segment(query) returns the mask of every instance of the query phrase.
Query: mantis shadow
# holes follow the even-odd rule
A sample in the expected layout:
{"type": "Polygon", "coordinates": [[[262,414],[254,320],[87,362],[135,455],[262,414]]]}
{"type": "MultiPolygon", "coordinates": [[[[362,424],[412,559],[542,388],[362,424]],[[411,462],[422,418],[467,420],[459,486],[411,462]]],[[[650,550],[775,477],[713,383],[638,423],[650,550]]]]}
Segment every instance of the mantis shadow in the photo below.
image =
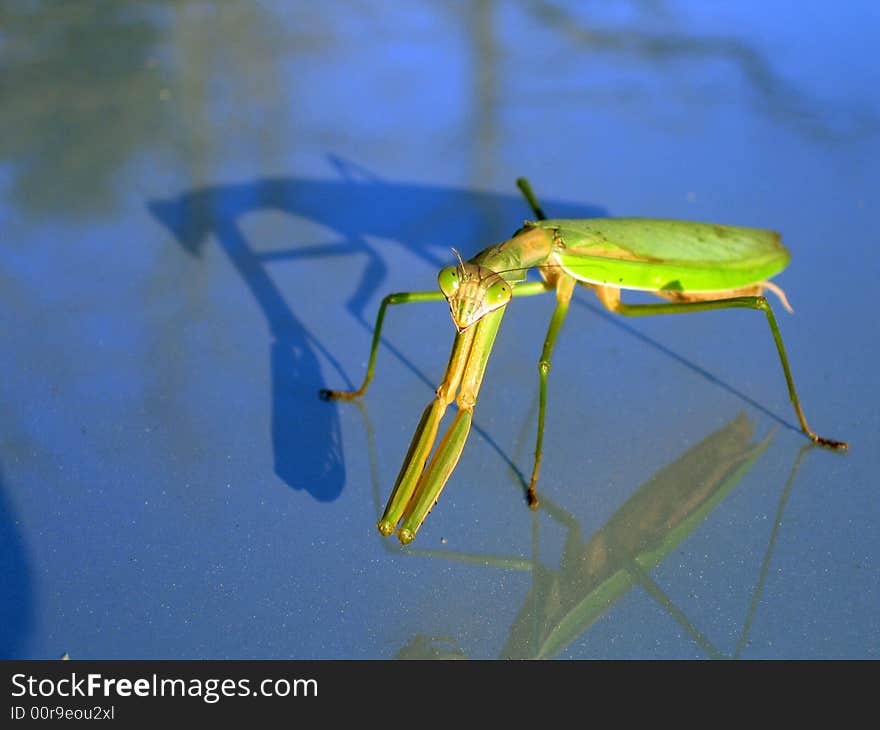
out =
{"type": "MultiPolygon", "coordinates": [[[[344,305],[351,316],[372,332],[374,312],[366,310],[373,294],[382,289],[388,270],[384,253],[370,238],[394,239],[436,269],[448,262],[450,243],[469,240],[481,246],[509,235],[528,214],[528,207],[518,193],[506,195],[444,187],[387,182],[332,156],[329,161],[341,172],[341,179],[327,180],[286,177],[265,178],[247,183],[201,187],[170,199],[149,201],[148,209],[188,255],[200,258],[211,240],[220,247],[260,307],[269,330],[272,391],[271,434],[275,474],[292,488],[305,491],[318,501],[329,502],[339,497],[346,481],[337,405],[318,400],[318,391],[326,386],[319,366],[319,354],[326,359],[350,388],[354,385],[333,354],[296,314],[297,303],[319,295],[328,283],[303,281],[292,296],[283,291],[270,273],[273,262],[344,256],[361,256],[365,262],[354,291],[344,305]],[[275,210],[306,218],[332,230],[343,239],[317,245],[292,245],[288,250],[261,252],[259,242],[249,240],[242,230],[241,219],[248,213],[275,210]],[[496,230],[488,221],[499,221],[496,230]]],[[[556,215],[563,217],[598,217],[605,212],[594,206],[548,201],[556,215]]],[[[434,384],[385,339],[382,344],[433,389],[434,384]]],[[[503,451],[486,433],[475,427],[503,457],[503,451]]]]}

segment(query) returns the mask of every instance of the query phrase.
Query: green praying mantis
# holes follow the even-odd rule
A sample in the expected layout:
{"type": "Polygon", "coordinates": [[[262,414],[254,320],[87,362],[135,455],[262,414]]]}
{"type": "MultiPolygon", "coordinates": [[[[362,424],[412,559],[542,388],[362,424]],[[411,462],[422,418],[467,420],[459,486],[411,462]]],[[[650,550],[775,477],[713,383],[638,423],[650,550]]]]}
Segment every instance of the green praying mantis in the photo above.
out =
{"type": "Polygon", "coordinates": [[[356,391],[321,390],[322,398],[347,400],[362,397],[372,379],[387,306],[415,302],[446,300],[457,332],[444,376],[420,420],[378,527],[384,537],[397,530],[401,544],[411,543],[458,463],[467,439],[484,373],[502,318],[512,298],[555,292],[556,302],[539,360],[539,403],[536,448],[527,497],[530,507],[538,506],[536,489],[543,451],[548,379],[554,346],[567,313],[576,283],[593,290],[606,309],[625,316],[645,316],[741,308],[763,311],[774,339],[791,400],[803,432],[816,444],[845,452],[847,443],[820,436],[809,427],[797,394],[779,328],[764,291],[773,291],[789,310],[784,292],[768,280],[785,268],[791,258],[776,232],[761,229],[664,219],[620,218],[574,220],[547,219],[527,180],[520,178],[516,181],[537,220],[527,221],[510,239],[485,249],[466,261],[454,250],[459,263],[442,269],[438,274],[439,291],[397,292],[384,297],[378,312],[364,381],[356,391]],[[620,298],[623,289],[646,291],[666,300],[662,303],[626,304],[620,298]],[[435,449],[440,422],[453,401],[459,410],[435,449]],[[527,271],[536,267],[542,281],[526,281],[527,271]]]}

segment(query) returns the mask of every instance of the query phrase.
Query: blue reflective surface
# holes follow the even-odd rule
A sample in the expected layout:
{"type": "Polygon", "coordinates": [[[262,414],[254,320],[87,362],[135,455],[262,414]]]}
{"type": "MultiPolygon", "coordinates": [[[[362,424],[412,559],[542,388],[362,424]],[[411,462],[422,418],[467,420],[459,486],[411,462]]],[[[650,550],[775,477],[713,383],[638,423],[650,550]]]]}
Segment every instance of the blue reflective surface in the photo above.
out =
{"type": "Polygon", "coordinates": [[[880,548],[878,494],[877,204],[880,104],[875,42],[880,16],[874,3],[780,5],[632,2],[351,4],[7,3],[0,12],[0,187],[0,330],[4,335],[0,389],[0,657],[103,658],[677,657],[877,657],[880,639],[880,548]],[[539,513],[526,509],[521,488],[531,469],[537,401],[536,364],[553,305],[552,296],[517,300],[505,315],[461,462],[414,544],[405,549],[374,530],[413,430],[444,369],[454,330],[443,304],[415,304],[390,311],[375,379],[361,404],[322,402],[318,389],[355,387],[363,376],[375,312],[387,292],[434,289],[437,269],[508,236],[530,214],[512,182],[526,174],[551,217],[631,215],[702,220],[779,229],[794,258],[779,278],[797,314],[777,313],[807,418],[818,433],[851,441],[850,454],[805,449],[763,317],[743,310],[627,321],[604,312],[591,292],[579,291],[554,354],[539,513]]]}

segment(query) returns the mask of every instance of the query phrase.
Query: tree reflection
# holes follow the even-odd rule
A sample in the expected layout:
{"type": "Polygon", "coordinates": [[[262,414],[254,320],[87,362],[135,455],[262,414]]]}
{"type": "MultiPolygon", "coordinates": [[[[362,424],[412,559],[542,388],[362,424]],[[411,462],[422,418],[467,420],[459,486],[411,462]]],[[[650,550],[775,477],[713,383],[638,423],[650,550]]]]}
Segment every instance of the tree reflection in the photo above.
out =
{"type": "Polygon", "coordinates": [[[0,86],[4,95],[0,157],[15,161],[11,194],[20,209],[35,214],[47,212],[74,215],[102,213],[114,207],[122,173],[131,155],[166,137],[162,96],[167,82],[156,55],[165,32],[155,7],[131,5],[110,0],[69,3],[4,3],[0,8],[0,27],[3,33],[0,55],[0,86]]]}

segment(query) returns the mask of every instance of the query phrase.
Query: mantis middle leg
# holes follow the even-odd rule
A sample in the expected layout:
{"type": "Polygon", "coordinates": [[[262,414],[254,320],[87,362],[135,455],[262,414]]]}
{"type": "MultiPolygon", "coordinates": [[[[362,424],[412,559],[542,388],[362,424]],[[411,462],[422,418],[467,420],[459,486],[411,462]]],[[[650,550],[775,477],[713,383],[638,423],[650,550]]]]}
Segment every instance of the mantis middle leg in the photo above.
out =
{"type": "Polygon", "coordinates": [[[551,368],[551,359],[556,340],[568,311],[576,280],[566,275],[560,275],[556,282],[556,291],[557,303],[548,328],[538,366],[540,381],[538,423],[534,465],[527,494],[528,505],[533,509],[537,508],[538,504],[536,489],[543,449],[543,438],[546,410],[548,376],[551,368]]]}

